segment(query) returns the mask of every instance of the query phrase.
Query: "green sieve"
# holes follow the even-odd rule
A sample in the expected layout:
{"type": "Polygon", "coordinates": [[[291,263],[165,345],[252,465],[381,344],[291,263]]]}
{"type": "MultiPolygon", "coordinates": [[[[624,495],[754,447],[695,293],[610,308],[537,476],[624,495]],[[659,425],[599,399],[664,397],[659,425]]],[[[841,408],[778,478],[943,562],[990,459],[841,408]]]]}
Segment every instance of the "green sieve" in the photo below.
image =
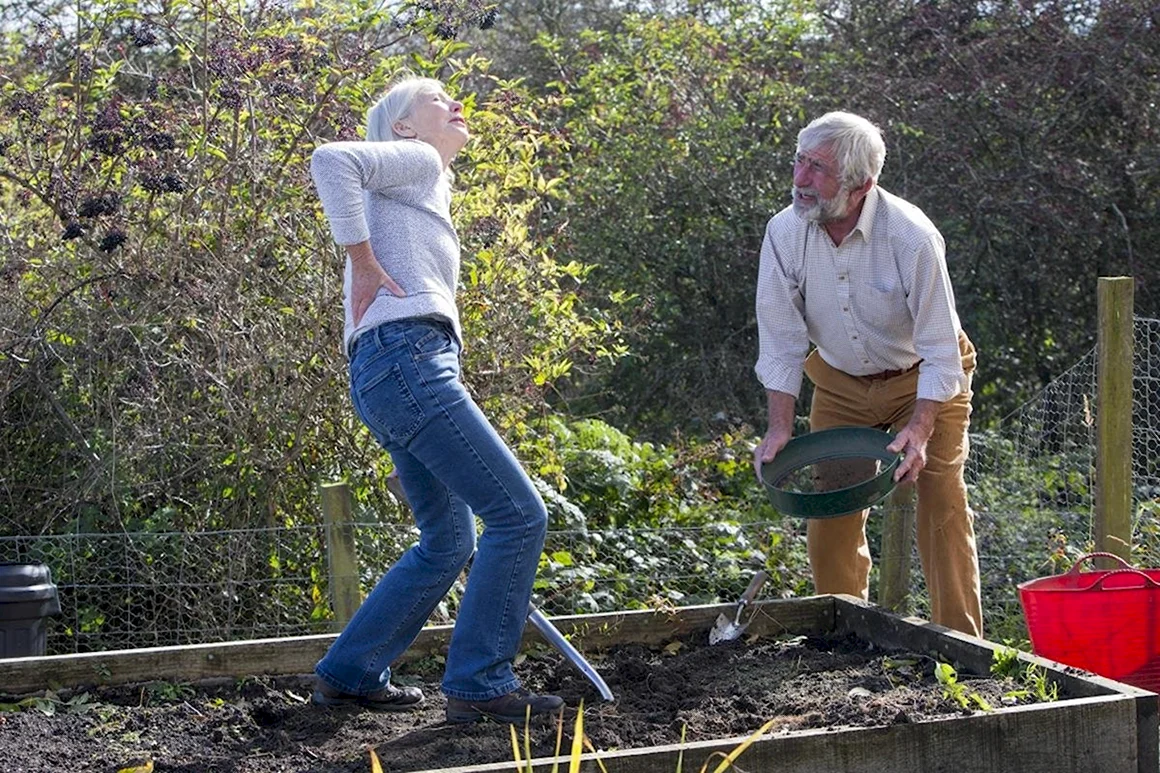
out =
{"type": "Polygon", "coordinates": [[[896,436],[878,429],[865,427],[840,427],[808,433],[791,439],[772,461],[761,466],[761,479],[771,504],[781,513],[804,518],[830,518],[857,512],[880,502],[895,488],[894,474],[903,457],[886,449],[896,436]],[[877,463],[873,474],[849,485],[829,486],[823,491],[797,491],[784,487],[794,476],[814,465],[828,465],[833,469],[845,460],[862,460],[877,463]]]}

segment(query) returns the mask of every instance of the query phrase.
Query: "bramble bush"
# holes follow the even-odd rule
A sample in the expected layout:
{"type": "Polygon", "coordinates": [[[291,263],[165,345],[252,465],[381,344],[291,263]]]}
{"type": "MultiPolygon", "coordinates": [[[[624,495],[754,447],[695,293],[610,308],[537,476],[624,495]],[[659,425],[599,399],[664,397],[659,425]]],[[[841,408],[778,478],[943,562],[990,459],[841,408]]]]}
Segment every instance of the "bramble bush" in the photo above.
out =
{"type": "MultiPolygon", "coordinates": [[[[45,4],[40,24],[17,26],[0,40],[0,413],[0,532],[11,534],[112,531],[148,533],[316,524],[318,483],[348,476],[363,520],[404,521],[384,488],[389,461],[351,412],[341,353],[340,251],[332,241],[306,174],[309,153],[321,141],[359,137],[364,112],[400,67],[442,78],[465,102],[475,137],[458,160],[453,211],[465,257],[460,300],[466,334],[465,380],[537,479],[558,530],[573,535],[570,543],[545,555],[540,579],[577,611],[737,596],[751,567],[771,569],[770,594],[808,593],[802,524],[779,521],[753,481],[749,459],[763,395],[751,372],[755,347],[751,292],[762,225],[784,200],[796,127],[837,98],[844,56],[827,47],[876,29],[872,19],[809,15],[797,2],[759,8],[729,0],[699,5],[701,16],[624,16],[613,29],[540,40],[537,73],[554,72],[553,84],[510,79],[458,40],[469,26],[491,27],[497,8],[469,0],[387,8],[362,0],[273,7],[97,0],[68,13],[45,4]],[[663,587],[656,578],[677,561],[685,577],[663,587]],[[658,536],[658,527],[681,533],[675,545],[658,536]]],[[[992,535],[1010,558],[987,582],[997,589],[1076,548],[1084,535],[1052,514],[1084,485],[1073,456],[1020,462],[1012,452],[1010,464],[971,491],[980,512],[1000,514],[992,535]]],[[[910,115],[884,123],[897,141],[897,178],[917,187],[928,175],[905,176],[912,165],[962,152],[977,168],[1003,143],[937,147],[939,101],[906,99],[901,76],[877,90],[858,85],[849,107],[909,106],[910,115]]],[[[1077,165],[1096,194],[1108,187],[1095,173],[1122,176],[1124,199],[1091,228],[1139,229],[1154,193],[1145,143],[1103,135],[1102,103],[1090,112],[1104,156],[1131,144],[1130,164],[1077,165]]],[[[1031,281],[963,293],[964,318],[991,319],[980,306],[1017,288],[1076,298],[1074,282],[1042,263],[1031,281]]],[[[1106,24],[1086,38],[1043,22],[1036,34],[1061,35],[1087,57],[1099,40],[1123,40],[1124,57],[1147,58],[1141,28],[1106,24]]],[[[1003,62],[1003,31],[967,24],[975,38],[924,37],[932,51],[966,49],[1003,62]]],[[[1018,104],[1041,105],[1025,119],[1049,127],[1053,119],[1033,77],[1005,109],[1006,125],[1023,126],[1018,104]]],[[[1019,347],[991,346],[1004,363],[994,384],[1014,383],[1024,354],[1019,347]]],[[[259,571],[322,577],[283,552],[259,571]]],[[[999,240],[981,227],[989,261],[1008,254],[987,245],[1021,243],[1015,226],[999,240]]],[[[913,28],[907,14],[881,17],[886,33],[904,38],[913,28]]],[[[880,52],[849,45],[851,62],[870,69],[880,52]]],[[[1133,76],[1131,105],[1152,93],[1153,83],[1133,76]]],[[[1042,360],[1011,396],[1047,375],[1042,360]]],[[[1018,305],[1033,316],[1047,309],[1038,296],[1018,305]]],[[[965,81],[999,88],[984,68],[965,81]]],[[[950,68],[957,58],[934,57],[915,64],[950,68]]],[[[947,241],[965,245],[951,211],[947,241]]],[[[157,562],[179,561],[158,539],[157,562]]],[[[302,556],[318,550],[314,535],[302,538],[302,556]]],[[[958,174],[955,159],[930,168],[958,174]]],[[[309,614],[324,615],[321,593],[309,614]]],[[[1100,241],[1107,264],[1113,238],[1100,241]]]]}
{"type": "MultiPolygon", "coordinates": [[[[176,4],[163,10],[135,0],[102,0],[5,38],[0,53],[0,219],[5,234],[1,278],[8,301],[0,310],[0,466],[4,468],[0,522],[6,532],[191,530],[313,523],[318,481],[350,475],[362,503],[391,515],[382,482],[390,464],[350,411],[341,353],[341,251],[333,244],[308,178],[308,155],[319,141],[358,138],[365,110],[400,67],[443,78],[464,97],[477,137],[460,159],[453,215],[465,242],[463,305],[469,386],[504,427],[543,409],[544,393],[575,366],[593,367],[621,352],[610,317],[586,310],[580,295],[589,268],[576,261],[558,264],[536,228],[538,211],[559,183],[543,169],[542,156],[558,139],[538,126],[519,86],[493,77],[479,57],[458,58],[462,45],[424,32],[450,19],[409,10],[393,16],[373,3],[320,3],[300,8],[176,4]]],[[[486,23],[478,8],[464,7],[459,20],[486,23]]]]}

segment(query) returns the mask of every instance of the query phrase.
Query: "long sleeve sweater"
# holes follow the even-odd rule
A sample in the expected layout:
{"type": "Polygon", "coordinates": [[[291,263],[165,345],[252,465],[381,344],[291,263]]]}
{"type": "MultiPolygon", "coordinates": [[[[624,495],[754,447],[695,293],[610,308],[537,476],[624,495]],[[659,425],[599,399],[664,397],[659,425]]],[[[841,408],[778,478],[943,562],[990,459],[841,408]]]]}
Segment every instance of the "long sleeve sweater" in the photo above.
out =
{"type": "Polygon", "coordinates": [[[335,142],[322,145],[312,153],[311,173],[335,240],[343,246],[368,241],[378,262],[407,294],[401,298],[382,288],[356,328],[353,322],[351,299],[352,266],[348,256],[344,272],[344,351],[349,352],[351,343],[362,333],[388,321],[419,317],[439,317],[451,322],[458,340],[463,341],[455,295],[460,269],[460,244],[450,218],[450,181],[436,148],[419,140],[382,142],[335,142]]]}

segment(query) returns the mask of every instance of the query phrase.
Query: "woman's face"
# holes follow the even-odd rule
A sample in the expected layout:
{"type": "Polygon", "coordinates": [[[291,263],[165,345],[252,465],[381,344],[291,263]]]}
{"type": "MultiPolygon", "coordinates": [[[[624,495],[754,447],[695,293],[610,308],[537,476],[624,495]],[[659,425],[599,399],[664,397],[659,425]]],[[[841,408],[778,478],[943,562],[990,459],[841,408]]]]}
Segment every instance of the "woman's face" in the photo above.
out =
{"type": "Polygon", "coordinates": [[[426,142],[434,146],[442,152],[446,151],[452,155],[462,148],[469,137],[467,125],[462,113],[462,103],[452,99],[443,91],[425,90],[416,95],[408,116],[396,122],[395,130],[397,134],[426,142]]]}

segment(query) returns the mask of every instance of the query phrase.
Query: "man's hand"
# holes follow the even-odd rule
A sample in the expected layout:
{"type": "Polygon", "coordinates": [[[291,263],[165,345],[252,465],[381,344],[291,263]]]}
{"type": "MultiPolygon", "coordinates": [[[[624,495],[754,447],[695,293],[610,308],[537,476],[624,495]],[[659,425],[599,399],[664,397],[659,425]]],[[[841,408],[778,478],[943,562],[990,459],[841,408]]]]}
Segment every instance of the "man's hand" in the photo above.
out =
{"type": "Polygon", "coordinates": [[[918,399],[911,419],[886,449],[892,453],[903,453],[904,457],[894,475],[895,482],[904,483],[914,483],[925,467],[927,458],[926,450],[929,439],[933,432],[936,416],[943,403],[924,399],[918,399]]]}
{"type": "Polygon", "coordinates": [[[761,467],[774,459],[776,455],[791,439],[793,429],[795,396],[787,393],[767,389],[768,417],[768,429],[763,439],[754,451],[754,467],[758,480],[761,481],[761,467]]]}
{"type": "Polygon", "coordinates": [[[354,327],[357,327],[368,308],[374,301],[381,289],[385,289],[397,297],[405,297],[406,293],[386,272],[378,262],[373,253],[369,240],[361,243],[346,246],[346,250],[351,259],[352,270],[351,293],[351,304],[354,327]]]}
{"type": "Polygon", "coordinates": [[[761,471],[762,465],[772,461],[778,452],[783,449],[792,437],[789,431],[776,430],[770,429],[754,451],[754,469],[760,482],[761,478],[761,471]]]}

